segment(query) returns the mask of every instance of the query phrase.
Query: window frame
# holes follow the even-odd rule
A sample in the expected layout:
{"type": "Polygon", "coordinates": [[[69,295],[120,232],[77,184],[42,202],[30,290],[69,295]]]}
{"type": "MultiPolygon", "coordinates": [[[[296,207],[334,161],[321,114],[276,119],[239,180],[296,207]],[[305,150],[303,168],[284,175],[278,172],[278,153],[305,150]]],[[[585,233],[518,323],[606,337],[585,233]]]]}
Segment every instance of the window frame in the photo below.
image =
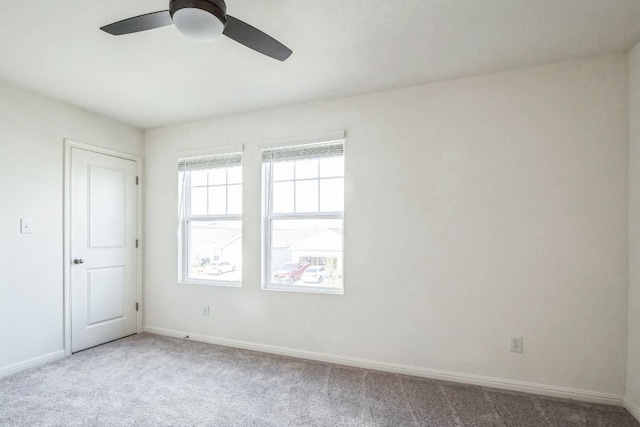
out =
{"type": "MultiPolygon", "coordinates": [[[[294,168],[294,177],[289,180],[274,181],[272,164],[279,160],[265,162],[263,158],[262,165],[262,204],[263,208],[262,217],[262,248],[261,289],[269,291],[281,291],[343,295],[345,286],[344,279],[344,202],[342,211],[320,212],[320,190],[318,194],[318,212],[302,213],[298,212],[290,213],[273,213],[273,188],[274,182],[293,182],[295,188],[295,183],[299,181],[312,180],[317,180],[320,187],[321,180],[343,178],[343,189],[345,176],[344,169],[341,176],[323,177],[319,173],[317,178],[303,178],[297,181],[294,168]],[[272,254],[273,221],[284,220],[303,220],[305,219],[332,220],[340,220],[342,225],[341,240],[342,238],[341,262],[343,275],[341,288],[304,285],[305,286],[276,283],[272,282],[271,260],[272,254]]],[[[310,157],[305,159],[301,158],[296,160],[306,160],[336,157],[344,157],[344,149],[345,143],[344,132],[340,137],[317,141],[306,141],[302,143],[290,143],[277,146],[266,147],[261,151],[275,150],[280,147],[285,148],[317,144],[342,143],[342,155],[310,157]]],[[[295,190],[294,191],[294,211],[295,207],[295,190]]],[[[289,161],[297,161],[293,159],[289,161]]]]}
{"type": "MultiPolygon", "coordinates": [[[[178,159],[179,164],[194,159],[214,158],[218,156],[233,155],[238,155],[240,159],[238,165],[224,165],[188,170],[178,170],[180,193],[179,201],[178,260],[178,279],[179,283],[200,285],[230,287],[242,287],[242,271],[240,281],[231,280],[207,279],[190,277],[191,259],[191,244],[192,224],[199,222],[223,221],[228,222],[239,222],[241,240],[243,227],[243,214],[220,214],[190,215],[191,205],[191,172],[198,170],[207,171],[220,168],[240,167],[242,179],[240,183],[241,189],[241,198],[243,198],[244,190],[244,179],[243,154],[241,150],[201,153],[188,157],[183,156],[178,159]]],[[[227,174],[226,184],[217,186],[225,187],[227,201],[228,203],[228,187],[237,183],[229,184],[227,174]]],[[[212,187],[207,184],[206,188],[212,187]]]]}

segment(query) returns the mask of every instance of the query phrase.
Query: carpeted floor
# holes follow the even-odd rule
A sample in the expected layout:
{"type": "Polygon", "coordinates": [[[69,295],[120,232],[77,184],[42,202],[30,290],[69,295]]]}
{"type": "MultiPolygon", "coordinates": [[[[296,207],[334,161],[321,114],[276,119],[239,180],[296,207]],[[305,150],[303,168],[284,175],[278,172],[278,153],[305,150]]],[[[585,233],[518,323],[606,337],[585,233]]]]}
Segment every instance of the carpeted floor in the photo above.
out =
{"type": "Polygon", "coordinates": [[[372,371],[265,354],[146,334],[130,337],[78,353],[69,358],[0,380],[0,425],[7,426],[382,426],[640,426],[624,408],[589,404],[372,371]]]}

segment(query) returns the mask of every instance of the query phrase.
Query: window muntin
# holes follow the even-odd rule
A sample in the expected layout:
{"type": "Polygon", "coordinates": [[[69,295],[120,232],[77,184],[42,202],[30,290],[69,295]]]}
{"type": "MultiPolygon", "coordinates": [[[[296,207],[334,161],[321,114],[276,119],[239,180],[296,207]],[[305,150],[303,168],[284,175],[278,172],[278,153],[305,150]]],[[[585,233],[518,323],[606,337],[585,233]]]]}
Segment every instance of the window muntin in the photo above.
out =
{"type": "Polygon", "coordinates": [[[180,160],[179,164],[181,185],[181,213],[181,233],[182,237],[181,254],[181,281],[190,283],[240,286],[242,279],[242,177],[241,154],[237,153],[180,160]]]}
{"type": "Polygon", "coordinates": [[[263,150],[263,164],[265,184],[265,210],[263,268],[263,289],[271,289],[335,293],[343,293],[343,245],[344,173],[343,141],[263,150]]]}
{"type": "Polygon", "coordinates": [[[190,171],[190,192],[190,216],[201,216],[242,215],[242,189],[241,174],[242,170],[241,166],[234,166],[232,167],[218,167],[214,169],[198,170],[190,171]]]}

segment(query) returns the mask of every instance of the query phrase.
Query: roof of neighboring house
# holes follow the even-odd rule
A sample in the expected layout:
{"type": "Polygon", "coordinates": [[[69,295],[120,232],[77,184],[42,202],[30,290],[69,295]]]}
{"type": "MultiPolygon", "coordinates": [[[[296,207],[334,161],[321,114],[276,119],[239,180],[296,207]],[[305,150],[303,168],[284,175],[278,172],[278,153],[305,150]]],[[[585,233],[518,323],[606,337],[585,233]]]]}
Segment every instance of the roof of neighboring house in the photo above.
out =
{"type": "Polygon", "coordinates": [[[232,239],[241,237],[241,231],[237,228],[232,228],[213,222],[208,222],[206,223],[198,223],[198,225],[193,222],[191,239],[192,243],[199,246],[212,245],[219,245],[232,239]],[[192,232],[195,230],[199,232],[192,232]]]}
{"type": "Polygon", "coordinates": [[[241,242],[242,234],[240,234],[229,238],[229,239],[217,242],[213,242],[210,244],[214,247],[219,248],[233,247],[234,246],[236,247],[241,245],[241,242]]]}
{"type": "Polygon", "coordinates": [[[271,236],[271,243],[273,248],[288,248],[299,242],[303,241],[318,231],[314,229],[278,229],[273,232],[271,236]]]}
{"type": "Polygon", "coordinates": [[[333,250],[338,251],[342,250],[342,231],[335,229],[323,229],[318,231],[317,231],[312,235],[305,239],[291,246],[292,250],[333,250]]]}

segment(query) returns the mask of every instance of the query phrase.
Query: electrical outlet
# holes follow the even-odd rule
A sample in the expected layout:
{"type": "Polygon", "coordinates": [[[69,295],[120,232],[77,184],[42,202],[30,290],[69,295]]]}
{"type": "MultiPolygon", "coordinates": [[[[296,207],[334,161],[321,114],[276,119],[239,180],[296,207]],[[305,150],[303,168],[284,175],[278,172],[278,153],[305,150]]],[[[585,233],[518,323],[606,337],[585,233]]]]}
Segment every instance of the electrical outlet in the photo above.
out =
{"type": "Polygon", "coordinates": [[[30,219],[21,218],[21,233],[24,234],[32,234],[33,232],[33,221],[30,219]]]}
{"type": "Polygon", "coordinates": [[[523,349],[522,337],[511,337],[510,346],[510,351],[516,353],[522,353],[523,349]]]}
{"type": "Polygon", "coordinates": [[[202,309],[202,315],[205,316],[209,316],[209,310],[210,308],[208,304],[206,305],[204,305],[202,309]]]}

